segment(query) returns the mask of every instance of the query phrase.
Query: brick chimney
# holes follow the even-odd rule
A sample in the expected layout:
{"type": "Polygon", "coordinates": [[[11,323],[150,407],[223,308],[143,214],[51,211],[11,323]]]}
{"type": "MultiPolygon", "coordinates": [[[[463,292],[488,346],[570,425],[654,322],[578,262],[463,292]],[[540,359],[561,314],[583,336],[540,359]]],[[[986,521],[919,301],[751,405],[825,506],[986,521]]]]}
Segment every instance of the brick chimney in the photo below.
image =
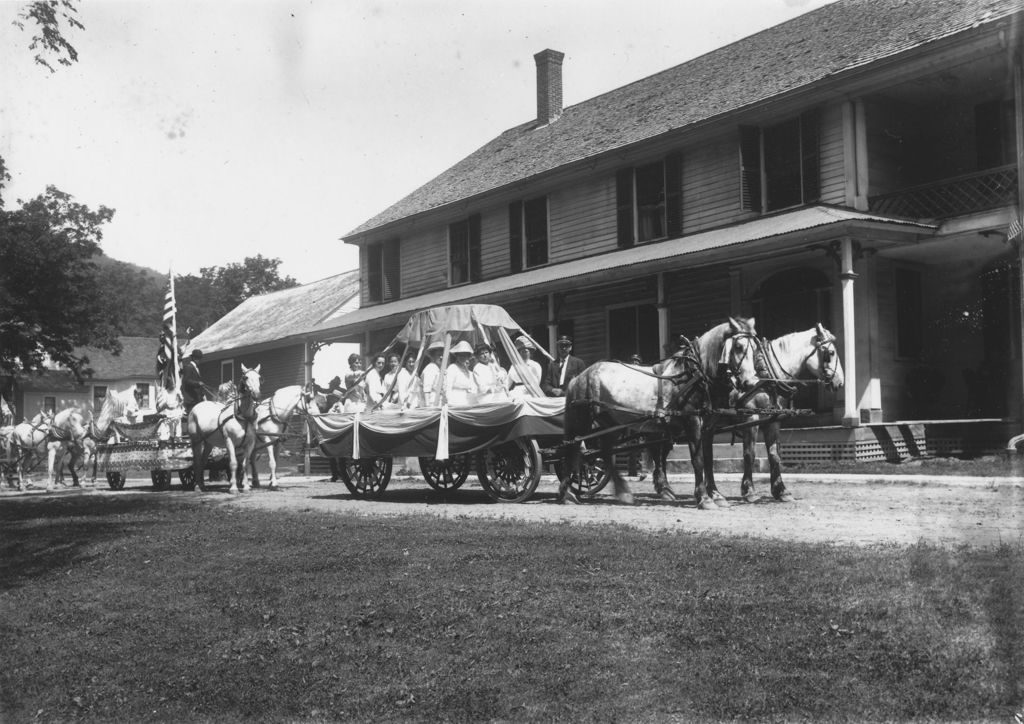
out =
{"type": "Polygon", "coordinates": [[[562,62],[565,54],[548,48],[534,55],[537,72],[537,120],[539,127],[551,123],[561,115],[563,110],[562,102],[562,62]]]}

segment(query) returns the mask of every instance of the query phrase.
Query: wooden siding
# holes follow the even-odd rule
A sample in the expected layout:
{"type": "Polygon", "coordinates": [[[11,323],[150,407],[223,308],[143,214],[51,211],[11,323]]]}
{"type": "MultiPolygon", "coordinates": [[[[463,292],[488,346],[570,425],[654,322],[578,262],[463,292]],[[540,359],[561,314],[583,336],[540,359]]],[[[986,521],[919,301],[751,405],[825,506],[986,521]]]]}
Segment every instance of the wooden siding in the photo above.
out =
{"type": "Polygon", "coordinates": [[[694,337],[727,320],[730,315],[730,278],[728,270],[724,265],[677,270],[668,275],[667,284],[670,335],[684,334],[689,337],[694,337]]]}
{"type": "Polygon", "coordinates": [[[549,197],[550,232],[549,257],[552,263],[568,262],[578,258],[615,250],[617,246],[616,237],[615,173],[605,173],[593,175],[551,193],[549,197]]]}
{"type": "Polygon", "coordinates": [[[738,144],[740,139],[734,128],[727,133],[699,146],[685,149],[683,157],[683,236],[746,219],[756,218],[757,214],[742,211],[740,207],[740,168],[738,144]]]}
{"type": "MultiPolygon", "coordinates": [[[[233,357],[233,379],[237,382],[241,376],[241,365],[252,368],[259,364],[262,380],[262,393],[264,397],[279,388],[294,385],[301,385],[305,383],[303,370],[304,350],[303,345],[299,344],[245,355],[237,355],[233,357]]],[[[199,366],[203,381],[215,391],[219,384],[221,360],[203,363],[199,366]]]]}

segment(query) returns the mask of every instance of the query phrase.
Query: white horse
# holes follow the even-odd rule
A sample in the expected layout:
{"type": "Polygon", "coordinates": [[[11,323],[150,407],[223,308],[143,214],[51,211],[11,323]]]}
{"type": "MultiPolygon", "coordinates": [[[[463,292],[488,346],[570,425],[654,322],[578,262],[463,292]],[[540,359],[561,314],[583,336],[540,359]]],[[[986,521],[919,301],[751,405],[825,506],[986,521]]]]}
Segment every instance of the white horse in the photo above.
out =
{"type": "Polygon", "coordinates": [[[303,386],[294,385],[281,388],[257,405],[256,431],[257,443],[251,459],[251,470],[254,487],[259,485],[257,462],[259,454],[263,449],[267,449],[270,474],[269,489],[277,488],[277,458],[280,454],[289,421],[296,413],[304,415],[309,413],[309,407],[312,396],[303,386]]]}
{"type": "Polygon", "coordinates": [[[53,490],[58,463],[67,452],[71,454],[70,468],[74,487],[80,487],[76,468],[84,451],[84,440],[87,433],[84,414],[76,408],[65,408],[52,417],[38,415],[30,422],[24,422],[15,426],[9,436],[11,456],[15,458],[19,490],[24,490],[24,476],[26,469],[31,469],[46,456],[48,465],[47,490],[53,490]]]}
{"type": "MultiPolygon", "coordinates": [[[[129,423],[136,422],[140,417],[140,409],[133,389],[119,391],[108,389],[98,415],[88,422],[85,438],[83,440],[83,453],[80,459],[80,470],[90,471],[90,482],[95,484],[97,457],[96,459],[97,444],[120,441],[120,436],[114,423],[119,421],[129,423]]],[[[58,478],[63,479],[63,466],[58,466],[58,478]]]]}
{"type": "Polygon", "coordinates": [[[260,364],[251,370],[242,364],[242,377],[237,387],[238,395],[234,401],[226,404],[210,401],[198,402],[188,415],[188,430],[193,452],[193,472],[198,489],[203,490],[203,473],[213,446],[222,445],[228,450],[230,469],[230,493],[236,493],[240,482],[244,491],[250,490],[250,482],[247,476],[247,470],[256,440],[257,409],[261,385],[260,364]],[[241,450],[241,461],[237,458],[241,450]]]}
{"type": "MultiPolygon", "coordinates": [[[[764,383],[760,390],[740,404],[747,409],[790,409],[797,386],[811,381],[819,381],[834,390],[844,386],[844,374],[833,335],[818,322],[815,327],[801,332],[794,332],[772,340],[762,340],[755,364],[758,376],[764,383]]],[[[761,430],[769,462],[771,494],[777,501],[790,502],[794,498],[786,488],[782,478],[779,439],[780,422],[778,418],[770,418],[756,426],[761,430]]],[[[754,489],[753,468],[755,457],[755,426],[748,426],[742,429],[743,449],[743,475],[740,494],[749,503],[759,499],[754,489]]],[[[760,419],[755,415],[751,421],[760,419]]]]}

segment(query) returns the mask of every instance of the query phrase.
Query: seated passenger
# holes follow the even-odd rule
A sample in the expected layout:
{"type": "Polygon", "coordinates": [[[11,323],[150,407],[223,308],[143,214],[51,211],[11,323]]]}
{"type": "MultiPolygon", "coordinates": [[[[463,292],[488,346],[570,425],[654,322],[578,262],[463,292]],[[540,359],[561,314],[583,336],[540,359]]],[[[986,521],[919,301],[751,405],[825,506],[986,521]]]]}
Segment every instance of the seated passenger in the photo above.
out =
{"type": "Polygon", "coordinates": [[[449,365],[446,371],[445,378],[446,398],[450,406],[461,407],[470,406],[477,403],[479,396],[479,389],[468,365],[473,356],[473,348],[464,339],[451,347],[450,354],[453,360],[449,365]]]}
{"type": "Polygon", "coordinates": [[[476,345],[474,352],[477,362],[471,371],[478,390],[479,397],[478,401],[482,403],[498,402],[508,399],[507,390],[507,375],[504,369],[499,366],[493,357],[492,349],[486,342],[476,345]]]}
{"type": "Polygon", "coordinates": [[[422,398],[421,405],[428,407],[436,407],[440,405],[440,380],[441,376],[440,367],[440,362],[442,358],[444,347],[444,341],[436,341],[428,347],[426,354],[429,360],[422,370],[420,377],[422,398]]]}
{"type": "MultiPolygon", "coordinates": [[[[542,372],[540,364],[531,358],[535,348],[531,340],[524,335],[517,338],[514,344],[520,355],[521,364],[525,366],[525,373],[535,386],[539,386],[542,372]]],[[[516,365],[512,364],[509,369],[507,380],[508,389],[512,398],[520,398],[532,395],[516,365]]]]}

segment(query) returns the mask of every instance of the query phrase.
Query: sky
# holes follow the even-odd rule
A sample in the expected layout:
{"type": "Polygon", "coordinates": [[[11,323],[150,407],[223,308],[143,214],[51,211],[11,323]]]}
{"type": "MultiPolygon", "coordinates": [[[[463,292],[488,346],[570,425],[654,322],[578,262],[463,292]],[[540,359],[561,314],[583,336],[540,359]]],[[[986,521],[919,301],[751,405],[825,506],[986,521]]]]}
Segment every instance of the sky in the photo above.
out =
{"type": "MultiPolygon", "coordinates": [[[[85,28],[64,33],[78,53],[78,63],[51,71],[33,61],[30,30],[12,26],[25,3],[0,0],[0,152],[12,177],[4,196],[9,209],[55,186],[93,209],[103,205],[116,210],[101,243],[106,256],[178,275],[242,261],[257,254],[281,261],[279,272],[304,284],[358,267],[358,250],[339,239],[506,130],[536,117],[535,53],[547,48],[563,52],[563,103],[567,107],[666,69],[826,4],[824,0],[372,0],[85,0],[76,15],[85,28]]],[[[317,353],[313,373],[320,383],[345,370],[350,345],[332,345],[317,353]]]]}

